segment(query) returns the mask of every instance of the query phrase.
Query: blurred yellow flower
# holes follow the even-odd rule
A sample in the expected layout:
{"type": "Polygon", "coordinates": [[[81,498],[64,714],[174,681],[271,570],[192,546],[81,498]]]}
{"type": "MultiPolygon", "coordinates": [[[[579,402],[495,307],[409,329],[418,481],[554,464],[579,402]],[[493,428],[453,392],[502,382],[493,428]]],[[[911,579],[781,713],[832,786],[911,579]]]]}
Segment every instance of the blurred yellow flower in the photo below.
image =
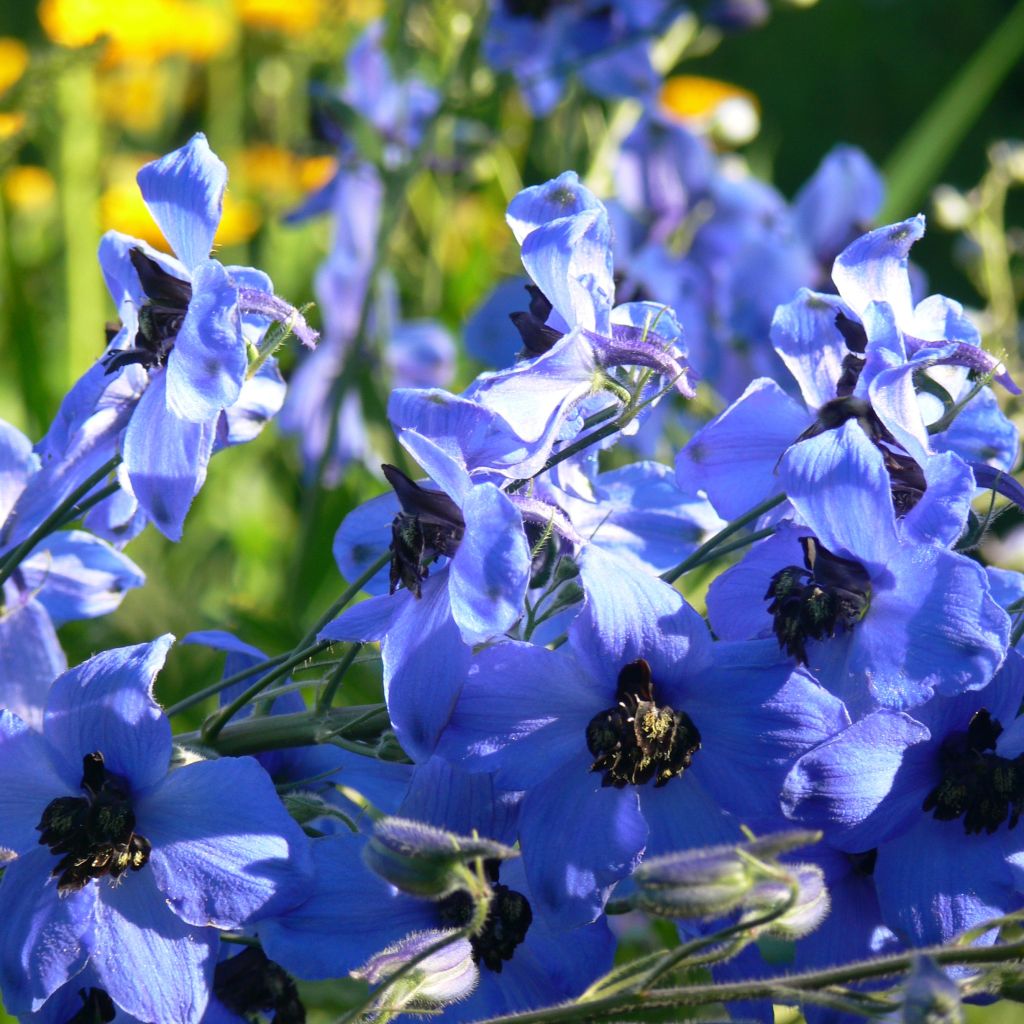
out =
{"type": "Polygon", "coordinates": [[[239,18],[243,23],[252,28],[276,31],[291,35],[300,35],[311,30],[317,26],[321,17],[321,0],[250,0],[235,0],[235,7],[239,18]]]}
{"type": "Polygon", "coordinates": [[[170,67],[145,61],[128,60],[108,69],[100,78],[98,89],[99,102],[108,121],[121,125],[136,133],[153,133],[160,127],[179,83],[170,73],[170,67]]]}
{"type": "Polygon", "coordinates": [[[51,0],[41,0],[38,10],[39,21],[50,39],[64,46],[75,47],[85,46],[105,37],[109,44],[104,58],[113,64],[128,59],[155,60],[174,55],[181,55],[197,61],[207,60],[226,50],[233,41],[234,27],[229,16],[219,9],[191,0],[51,0]]]}
{"type": "Polygon", "coordinates": [[[29,63],[29,52],[25,44],[16,38],[8,37],[0,37],[0,95],[20,79],[29,63]]]}
{"type": "Polygon", "coordinates": [[[26,119],[24,114],[19,112],[0,112],[0,141],[6,140],[16,135],[21,131],[25,124],[26,119]]]}
{"type": "Polygon", "coordinates": [[[315,156],[301,159],[299,165],[299,183],[303,193],[324,186],[334,173],[337,167],[336,157],[331,156],[315,156]]]}
{"type": "Polygon", "coordinates": [[[2,188],[4,197],[11,206],[20,210],[33,211],[44,209],[52,204],[56,197],[56,184],[53,177],[46,168],[35,165],[17,165],[10,168],[3,176],[2,188]]]}
{"type": "Polygon", "coordinates": [[[681,122],[693,130],[710,134],[725,145],[741,145],[754,137],[760,126],[760,106],[754,94],[738,86],[718,80],[699,76],[682,75],[666,79],[661,89],[660,102],[663,112],[671,118],[681,122]]]}
{"type": "Polygon", "coordinates": [[[249,193],[261,196],[277,196],[293,197],[325,184],[333,172],[336,164],[334,156],[323,156],[303,158],[286,149],[268,144],[257,144],[243,149],[232,168],[232,181],[240,185],[249,193]]]}
{"type": "MultiPolygon", "coordinates": [[[[170,251],[170,247],[152,218],[134,181],[119,181],[108,188],[100,197],[100,215],[104,230],[113,229],[143,240],[162,251],[170,251]]],[[[262,222],[257,205],[243,199],[236,199],[228,192],[224,197],[223,214],[215,239],[215,245],[227,246],[244,243],[253,237],[262,222]]]]}

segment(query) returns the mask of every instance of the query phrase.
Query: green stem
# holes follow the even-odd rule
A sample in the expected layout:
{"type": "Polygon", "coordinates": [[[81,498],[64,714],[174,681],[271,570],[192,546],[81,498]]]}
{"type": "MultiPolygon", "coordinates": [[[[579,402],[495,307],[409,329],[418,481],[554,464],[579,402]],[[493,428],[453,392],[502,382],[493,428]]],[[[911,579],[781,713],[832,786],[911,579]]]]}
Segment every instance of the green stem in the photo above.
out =
{"type": "Polygon", "coordinates": [[[165,713],[170,717],[185,711],[237,683],[244,680],[257,673],[278,665],[289,657],[288,652],[257,663],[223,678],[217,682],[206,687],[188,696],[166,709],[165,713]]]}
{"type": "Polygon", "coordinates": [[[317,701],[317,711],[323,711],[331,707],[337,690],[345,674],[355,659],[363,644],[358,642],[352,645],[328,677],[327,681],[317,701]]]}
{"type": "Polygon", "coordinates": [[[699,547],[677,566],[661,574],[661,579],[669,583],[673,583],[687,572],[706,561],[708,556],[728,538],[770,510],[786,500],[786,495],[780,494],[767,499],[730,523],[715,535],[699,547]]]}
{"type": "Polygon", "coordinates": [[[121,486],[119,482],[115,480],[94,494],[74,505],[61,520],[57,525],[58,529],[80,519],[94,507],[120,490],[121,486]]]}
{"type": "Polygon", "coordinates": [[[611,422],[579,439],[549,458],[533,477],[517,479],[506,488],[506,493],[512,493],[522,488],[533,478],[541,475],[560,463],[585,449],[591,445],[612,435],[620,430],[629,420],[625,420],[620,416],[611,422]]]}
{"type": "Polygon", "coordinates": [[[769,527],[741,537],[730,543],[717,547],[708,558],[701,561],[690,568],[695,568],[713,559],[717,559],[733,552],[744,548],[770,536],[775,535],[776,527],[769,527]]]}
{"type": "Polygon", "coordinates": [[[24,558],[48,535],[68,520],[67,515],[81,499],[85,497],[94,486],[105,478],[121,461],[121,455],[116,455],[91,475],[50,513],[29,535],[26,539],[8,552],[0,564],[0,586],[7,580],[24,558]]]}

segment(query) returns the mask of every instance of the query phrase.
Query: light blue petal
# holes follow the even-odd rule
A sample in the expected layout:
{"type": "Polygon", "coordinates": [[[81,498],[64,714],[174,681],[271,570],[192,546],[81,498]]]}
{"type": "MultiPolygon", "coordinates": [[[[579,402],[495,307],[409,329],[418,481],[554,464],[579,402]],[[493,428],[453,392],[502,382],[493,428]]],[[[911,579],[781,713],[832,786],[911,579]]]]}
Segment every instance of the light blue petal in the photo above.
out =
{"type": "Polygon", "coordinates": [[[1016,465],[1019,442],[1017,428],[1000,409],[997,398],[991,388],[984,388],[963,409],[948,429],[932,436],[932,445],[936,451],[953,451],[969,462],[976,461],[985,463],[1008,472],[1016,465]]]}
{"type": "Polygon", "coordinates": [[[923,467],[927,488],[917,503],[902,520],[903,534],[923,543],[931,542],[947,546],[952,545],[963,531],[974,495],[974,476],[970,468],[959,456],[950,452],[929,457],[923,467]]]}
{"type": "Polygon", "coordinates": [[[566,171],[557,177],[541,185],[523,189],[510,203],[505,217],[520,246],[530,233],[539,227],[554,220],[569,217],[587,210],[603,210],[602,204],[592,192],[580,183],[575,171],[566,171]]]}
{"type": "Polygon", "coordinates": [[[402,444],[423,468],[434,482],[460,506],[472,489],[472,484],[468,473],[463,465],[430,439],[413,430],[402,430],[399,435],[399,440],[402,444]]]}
{"type": "Polygon", "coordinates": [[[780,458],[812,422],[813,417],[774,382],[766,378],[760,378],[749,385],[743,395],[718,417],[696,433],[676,458],[676,474],[680,490],[689,495],[703,489],[718,513],[727,520],[739,517],[780,489],[775,472],[780,458]]]}
{"type": "Polygon", "coordinates": [[[78,789],[82,775],[82,758],[95,751],[102,752],[107,770],[122,777],[135,793],[160,781],[167,773],[171,752],[171,727],[153,697],[152,686],[174,639],[169,633],[152,642],[103,652],[61,675],[52,687],[44,723],[44,736],[59,759],[58,768],[70,787],[78,789]]]}
{"type": "Polygon", "coordinates": [[[214,929],[190,927],[172,912],[155,883],[154,874],[145,869],[126,878],[120,886],[103,886],[96,903],[94,934],[89,941],[92,966],[103,988],[120,1008],[145,1021],[173,1021],[177,1024],[199,1024],[209,999],[217,957],[218,935],[214,929]]]}
{"type": "Polygon", "coordinates": [[[835,296],[823,294],[801,288],[794,300],[777,308],[771,323],[770,337],[772,345],[799,385],[803,399],[810,409],[816,409],[837,397],[836,386],[842,374],[842,363],[849,350],[836,324],[836,314],[846,311],[845,304],[835,296]]]}
{"type": "Polygon", "coordinates": [[[124,435],[123,454],[132,487],[140,505],[161,532],[171,540],[180,540],[184,520],[194,497],[204,481],[214,438],[213,424],[192,422],[178,417],[168,408],[166,398],[166,373],[155,375],[139,403],[124,435]]]}
{"type": "Polygon", "coordinates": [[[489,368],[503,368],[511,365],[523,346],[521,337],[509,318],[511,313],[527,310],[531,298],[526,290],[527,279],[522,276],[502,281],[469,317],[463,331],[464,344],[469,355],[489,368]]]}
{"type": "Polygon", "coordinates": [[[278,414],[283,406],[287,391],[287,387],[274,359],[270,357],[252,377],[246,377],[235,402],[224,411],[218,426],[217,448],[246,443],[258,436],[266,424],[278,414]]]}
{"type": "Polygon", "coordinates": [[[50,995],[83,969],[88,958],[86,946],[92,927],[96,887],[91,885],[67,896],[59,896],[48,875],[56,862],[50,851],[37,847],[6,866],[0,889],[0,913],[5,924],[0,931],[0,986],[7,1011],[19,1015],[39,1008],[50,995]]]}
{"type": "Polygon", "coordinates": [[[73,620],[97,617],[114,611],[120,604],[126,591],[143,585],[146,577],[135,563],[103,541],[83,531],[73,530],[54,533],[21,564],[21,571],[25,587],[37,592],[37,599],[47,610],[56,627],[73,620]]]}
{"type": "Polygon", "coordinates": [[[437,321],[425,320],[403,321],[396,325],[390,334],[385,352],[385,361],[392,374],[395,386],[422,388],[447,386],[451,381],[455,369],[456,348],[450,332],[437,321]]]}
{"type": "Polygon", "coordinates": [[[193,295],[176,341],[167,361],[167,401],[169,409],[182,418],[197,423],[208,421],[238,399],[247,369],[247,358],[238,308],[238,289],[221,264],[214,260],[205,260],[195,267],[193,274],[193,295]]]}
{"type": "MultiPolygon", "coordinates": [[[[343,577],[347,580],[357,580],[390,546],[392,521],[401,508],[394,491],[389,491],[361,504],[344,518],[334,538],[333,547],[334,558],[343,577]]],[[[389,568],[385,565],[363,588],[372,595],[386,594],[388,590],[389,568]]]]}
{"type": "Polygon", "coordinates": [[[238,927],[252,918],[286,910],[305,900],[313,871],[308,839],[280,802],[270,778],[253,758],[223,758],[182,767],[135,804],[137,831],[152,843],[150,867],[167,903],[182,920],[197,926],[238,927]]]}
{"type": "Polygon", "coordinates": [[[589,772],[591,756],[587,752],[559,768],[554,776],[528,793],[521,808],[520,837],[524,864],[531,891],[531,903],[566,930],[598,919],[613,885],[630,873],[639,861],[647,841],[648,827],[639,807],[637,790],[633,787],[602,787],[599,774],[589,772]]]}
{"type": "Polygon", "coordinates": [[[38,600],[11,601],[0,614],[0,707],[13,712],[35,729],[41,730],[45,705],[52,682],[67,668],[66,659],[48,612],[38,600]]]}
{"type": "Polygon", "coordinates": [[[223,197],[227,180],[227,167],[211,150],[202,132],[195,134],[185,146],[143,167],[136,176],[147,207],[176,254],[190,271],[209,256],[221,217],[223,197]]]}
{"type": "Polygon", "coordinates": [[[31,441],[12,425],[0,420],[0,526],[2,526],[29,478],[38,469],[39,463],[38,457],[33,454],[31,441]]]}
{"type": "Polygon", "coordinates": [[[466,643],[475,644],[491,639],[510,629],[523,613],[525,595],[529,583],[531,559],[520,513],[507,496],[491,483],[471,487],[461,506],[467,528],[450,565],[449,585],[452,613],[466,643]]]}

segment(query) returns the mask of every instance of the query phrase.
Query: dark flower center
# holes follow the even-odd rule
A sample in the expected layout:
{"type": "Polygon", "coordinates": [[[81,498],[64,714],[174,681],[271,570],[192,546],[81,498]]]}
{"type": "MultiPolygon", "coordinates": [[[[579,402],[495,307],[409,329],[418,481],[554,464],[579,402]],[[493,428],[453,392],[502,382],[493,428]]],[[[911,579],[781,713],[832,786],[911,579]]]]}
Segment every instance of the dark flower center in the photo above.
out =
{"type": "Polygon", "coordinates": [[[621,788],[628,784],[641,785],[655,779],[655,787],[661,787],[691,766],[693,756],[701,744],[700,732],[687,714],[656,703],[655,688],[649,664],[642,658],[624,666],[619,675],[615,706],[602,711],[592,718],[586,729],[587,747],[595,758],[590,771],[604,771],[602,785],[621,788]]]}
{"type": "Polygon", "coordinates": [[[863,877],[871,877],[875,870],[877,859],[877,847],[867,851],[849,854],[848,853],[847,858],[850,863],[852,871],[857,875],[863,877]]]}
{"type": "Polygon", "coordinates": [[[259,947],[248,947],[239,954],[221,962],[215,967],[213,989],[214,995],[230,1011],[246,1019],[261,1012],[273,1012],[272,1024],[305,1024],[306,1013],[294,980],[280,965],[271,961],[259,947]]]}
{"type": "Polygon", "coordinates": [[[396,493],[403,510],[395,516],[392,526],[390,590],[393,594],[401,584],[419,599],[422,583],[429,575],[428,566],[440,556],[453,557],[464,534],[465,522],[459,508],[449,496],[441,491],[422,488],[394,466],[384,465],[382,469],[396,493]]]}
{"type": "Polygon", "coordinates": [[[932,811],[935,819],[949,822],[962,816],[966,835],[984,832],[991,834],[1008,819],[1008,829],[1016,826],[1024,809],[1024,754],[1012,760],[993,753],[998,738],[1003,730],[1001,724],[983,707],[973,715],[966,731],[953,732],[943,742],[939,756],[942,778],[938,785],[928,794],[922,806],[925,812],[932,811]]]}
{"type": "Polygon", "coordinates": [[[59,878],[58,891],[62,894],[81,890],[89,881],[109,875],[115,881],[127,870],[139,871],[148,861],[151,848],[149,841],[134,832],[135,820],[128,787],[124,779],[105,770],[103,754],[97,751],[84,756],[81,786],[86,795],[82,797],[59,797],[47,805],[36,828],[41,832],[39,842],[61,858],[51,875],[59,878]]]}
{"type": "MultiPolygon", "coordinates": [[[[498,861],[488,861],[486,867],[491,880],[492,893],[484,926],[480,933],[470,938],[473,958],[478,965],[482,963],[493,972],[501,974],[503,963],[513,959],[516,948],[524,941],[533,919],[532,908],[524,895],[498,882],[498,861]]],[[[473,904],[471,895],[463,890],[457,890],[439,903],[439,914],[443,927],[464,928],[473,918],[473,904]]]]}
{"type": "Polygon", "coordinates": [[[78,993],[83,1003],[83,1007],[70,1018],[65,1024],[108,1024],[115,1019],[117,1012],[112,1000],[104,990],[96,988],[80,989],[78,993]]]}
{"type": "Polygon", "coordinates": [[[520,335],[526,356],[536,356],[550,350],[563,335],[552,327],[547,326],[546,322],[552,311],[552,305],[539,288],[527,283],[526,288],[530,296],[529,311],[512,312],[509,316],[520,335]]]}
{"type": "Polygon", "coordinates": [[[805,567],[787,566],[774,574],[765,597],[769,601],[768,611],[773,617],[773,630],[781,646],[801,663],[807,663],[806,641],[836,637],[838,633],[852,628],[868,612],[871,596],[871,583],[867,572],[860,563],[833,555],[815,537],[801,537],[805,567]]]}
{"type": "Polygon", "coordinates": [[[130,364],[140,364],[147,369],[164,364],[181,328],[192,297],[192,285],[170,274],[138,248],[133,248],[129,255],[148,301],[138,311],[139,324],[132,349],[112,352],[104,357],[105,373],[110,374],[130,364]]]}

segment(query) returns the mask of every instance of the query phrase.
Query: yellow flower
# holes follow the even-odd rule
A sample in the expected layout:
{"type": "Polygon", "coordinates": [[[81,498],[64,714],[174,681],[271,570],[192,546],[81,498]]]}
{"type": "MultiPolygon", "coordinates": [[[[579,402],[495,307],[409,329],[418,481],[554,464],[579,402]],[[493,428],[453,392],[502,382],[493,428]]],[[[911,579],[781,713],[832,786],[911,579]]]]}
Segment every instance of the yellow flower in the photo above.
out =
{"type": "Polygon", "coordinates": [[[334,156],[301,157],[286,149],[268,144],[255,144],[242,151],[233,167],[231,180],[251,194],[264,197],[273,196],[292,198],[325,184],[335,170],[336,162],[334,156]]]}
{"type": "Polygon", "coordinates": [[[683,75],[666,79],[661,89],[660,102],[663,112],[671,118],[681,122],[694,131],[711,134],[717,141],[727,145],[741,145],[754,137],[760,126],[760,109],[756,96],[747,90],[735,85],[707,77],[683,75]]]}
{"type": "Polygon", "coordinates": [[[21,210],[34,211],[44,209],[52,204],[56,197],[56,184],[53,177],[46,168],[34,165],[17,165],[10,168],[3,177],[2,185],[4,197],[11,206],[21,210]]]}
{"type": "Polygon", "coordinates": [[[0,142],[11,138],[19,133],[25,125],[25,114],[18,112],[0,112],[0,142]]]}
{"type": "Polygon", "coordinates": [[[128,60],[108,69],[99,79],[98,88],[99,101],[107,120],[126,127],[134,133],[153,134],[161,125],[178,83],[172,76],[170,66],[165,64],[153,64],[147,61],[128,60]]]}
{"type": "Polygon", "coordinates": [[[290,35],[299,35],[308,32],[317,26],[321,19],[321,4],[318,0],[259,0],[234,0],[238,17],[243,23],[252,28],[277,31],[290,35]]]}
{"type": "Polygon", "coordinates": [[[0,37],[0,95],[20,79],[29,63],[29,52],[24,43],[17,39],[10,37],[0,37]]]}

